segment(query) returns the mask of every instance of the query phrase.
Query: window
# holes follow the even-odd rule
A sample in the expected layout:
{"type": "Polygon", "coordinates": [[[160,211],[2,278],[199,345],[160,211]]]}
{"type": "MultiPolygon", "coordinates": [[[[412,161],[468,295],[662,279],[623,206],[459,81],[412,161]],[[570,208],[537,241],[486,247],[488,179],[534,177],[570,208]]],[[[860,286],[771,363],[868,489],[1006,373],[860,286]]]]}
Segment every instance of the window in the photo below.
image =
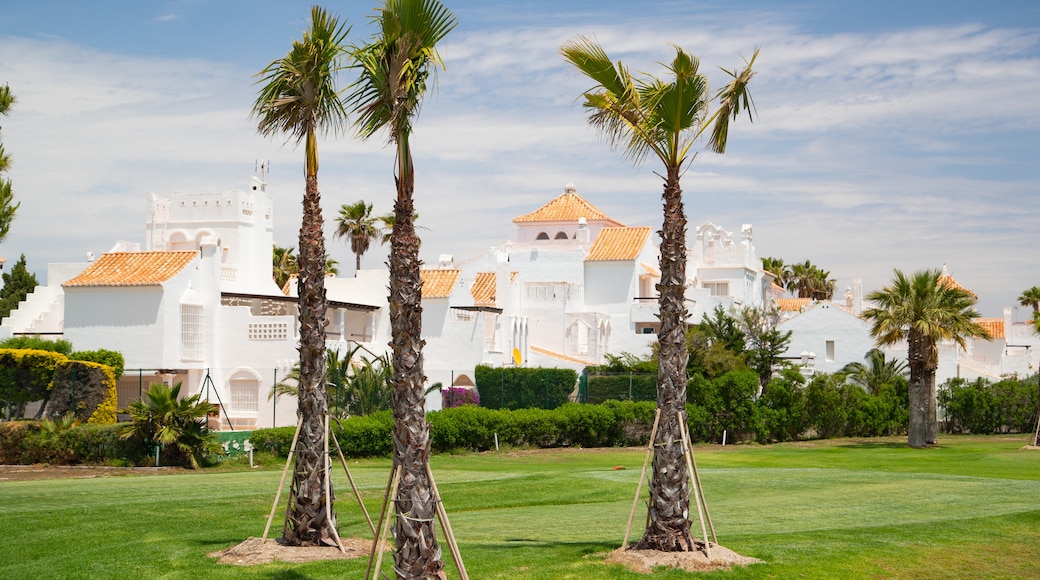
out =
{"type": "Polygon", "coordinates": [[[233,378],[229,381],[231,398],[229,408],[232,412],[258,412],[258,398],[259,384],[257,380],[253,378],[233,378]]]}
{"type": "Polygon", "coordinates": [[[276,323],[249,323],[247,329],[248,340],[255,341],[263,341],[274,340],[276,341],[287,340],[289,335],[289,326],[287,322],[280,322],[276,323]]]}
{"type": "Polygon", "coordinates": [[[653,327],[642,327],[641,330],[641,334],[654,334],[654,331],[655,332],[653,327]]]}
{"type": "Polygon", "coordinates": [[[201,360],[203,349],[203,326],[202,322],[203,306],[184,304],[180,306],[181,312],[181,359],[186,360],[201,360]]]}
{"type": "Polygon", "coordinates": [[[565,240],[569,239],[569,236],[565,233],[567,232],[560,231],[555,235],[555,239],[558,240],[565,240]]]}
{"type": "Polygon", "coordinates": [[[709,290],[711,296],[729,296],[728,283],[729,282],[724,281],[720,282],[703,282],[702,287],[709,290]]]}
{"type": "Polygon", "coordinates": [[[826,343],[826,362],[835,362],[835,341],[829,339],[826,343]]]}
{"type": "Polygon", "coordinates": [[[549,235],[545,232],[541,232],[537,235],[536,240],[550,240],[549,235]]]}

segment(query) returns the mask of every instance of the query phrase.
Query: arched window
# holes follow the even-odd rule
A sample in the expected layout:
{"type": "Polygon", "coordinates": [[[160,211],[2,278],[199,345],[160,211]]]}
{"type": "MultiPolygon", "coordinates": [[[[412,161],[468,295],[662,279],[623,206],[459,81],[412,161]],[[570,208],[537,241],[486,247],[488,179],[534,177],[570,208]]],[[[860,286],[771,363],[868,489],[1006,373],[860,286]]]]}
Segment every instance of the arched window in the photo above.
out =
{"type": "Polygon", "coordinates": [[[229,381],[229,385],[230,399],[228,407],[231,412],[236,413],[247,412],[245,413],[258,412],[258,406],[260,382],[259,378],[252,372],[243,369],[238,371],[233,374],[229,381]]]}
{"type": "Polygon", "coordinates": [[[541,232],[537,235],[536,240],[550,240],[549,235],[545,232],[541,232]]]}
{"type": "Polygon", "coordinates": [[[565,240],[569,239],[569,237],[566,232],[560,231],[555,235],[555,239],[558,240],[565,240]]]}

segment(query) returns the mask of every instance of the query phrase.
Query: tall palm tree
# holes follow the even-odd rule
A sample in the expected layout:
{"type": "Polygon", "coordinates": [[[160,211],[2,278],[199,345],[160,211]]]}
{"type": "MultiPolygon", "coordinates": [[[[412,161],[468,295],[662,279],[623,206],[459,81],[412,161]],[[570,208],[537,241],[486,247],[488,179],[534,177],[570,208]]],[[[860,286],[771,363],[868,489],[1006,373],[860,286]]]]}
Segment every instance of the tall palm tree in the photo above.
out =
{"type": "Polygon", "coordinates": [[[317,173],[319,162],[317,141],[319,134],[336,133],[345,126],[347,114],[336,88],[336,78],[346,51],[346,30],[336,17],[316,6],[311,9],[311,24],[301,40],[296,41],[286,56],[269,64],[259,75],[262,86],[251,113],[259,119],[258,131],[265,136],[283,134],[305,147],[305,190],[297,260],[299,271],[300,371],[298,404],[302,422],[297,449],[290,500],[283,537],[291,545],[336,545],[335,515],[327,501],[332,495],[326,484],[327,461],[324,422],[328,409],[325,387],[325,347],[326,301],[324,281],[327,262],[317,173]]]}
{"type": "Polygon", "coordinates": [[[791,264],[789,284],[789,289],[796,290],[799,298],[810,298],[816,300],[829,300],[833,297],[836,281],[829,278],[830,272],[821,269],[807,260],[803,263],[791,264]]]}
{"type": "Polygon", "coordinates": [[[1034,315],[1040,312],[1040,287],[1034,286],[1022,292],[1018,299],[1021,306],[1031,306],[1034,315]]]}
{"type": "Polygon", "coordinates": [[[875,348],[867,352],[864,358],[865,363],[857,362],[848,363],[839,371],[850,382],[860,386],[873,395],[879,395],[885,386],[893,385],[906,376],[907,364],[901,360],[887,359],[883,351],[875,348]]]}
{"type": "Polygon", "coordinates": [[[340,209],[339,215],[336,220],[337,222],[336,237],[345,237],[349,239],[352,251],[356,257],[356,273],[360,268],[361,257],[369,248],[371,241],[378,236],[378,231],[375,225],[377,218],[372,217],[372,204],[367,204],[362,199],[352,204],[343,204],[340,209]]]}
{"type": "Polygon", "coordinates": [[[708,108],[713,99],[706,76],[698,72],[699,60],[679,48],[667,70],[673,78],[668,83],[652,76],[637,80],[620,61],[615,65],[596,42],[583,36],[564,44],[560,49],[563,58],[596,84],[583,95],[589,124],[601,131],[605,138],[637,165],[651,154],[664,164],[663,209],[660,250],[659,310],[660,314],[658,391],[657,402],[660,419],[653,460],[653,476],[650,486],[649,523],[637,548],[671,551],[693,550],[689,517],[690,491],[679,430],[686,402],[686,306],[685,301],[687,220],[684,210],[680,177],[691,157],[689,151],[697,139],[709,126],[708,148],[715,153],[725,153],[730,121],[746,110],[750,118],[753,106],[748,87],[757,50],[743,70],[727,71],[734,79],[713,96],[720,102],[718,110],[709,116],[708,108]]]}
{"type": "Polygon", "coordinates": [[[897,269],[890,285],[869,294],[867,299],[879,306],[866,309],[860,316],[872,323],[871,333],[879,346],[891,345],[906,339],[908,349],[910,418],[908,429],[908,445],[918,448],[937,441],[935,375],[938,364],[938,342],[950,339],[963,349],[969,337],[990,338],[988,332],[975,321],[975,296],[965,289],[940,281],[943,272],[939,269],[918,271],[909,276],[897,269]]]}
{"type": "Polygon", "coordinates": [[[435,499],[428,472],[429,428],[425,414],[424,372],[422,367],[420,245],[414,224],[414,170],[410,145],[414,119],[426,94],[430,77],[443,63],[435,46],[457,25],[454,15],[436,0],[386,0],[373,21],[379,29],[370,43],[355,50],[354,55],[359,74],[349,101],[358,115],[357,124],[359,137],[368,138],[385,129],[396,149],[394,221],[389,262],[392,375],[392,402],[394,421],[394,464],[401,472],[394,530],[396,572],[402,578],[437,578],[442,572],[441,552],[434,533],[435,499]]]}

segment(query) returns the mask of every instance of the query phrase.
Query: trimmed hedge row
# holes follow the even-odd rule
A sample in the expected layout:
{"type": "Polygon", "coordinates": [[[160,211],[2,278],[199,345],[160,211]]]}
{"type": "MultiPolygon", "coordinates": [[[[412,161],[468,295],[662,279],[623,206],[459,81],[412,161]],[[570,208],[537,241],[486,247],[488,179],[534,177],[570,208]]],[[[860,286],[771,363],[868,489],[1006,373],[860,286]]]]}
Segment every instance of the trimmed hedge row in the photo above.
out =
{"type": "Polygon", "coordinates": [[[100,425],[90,424],[62,430],[54,429],[54,423],[34,421],[15,421],[0,424],[0,464],[87,464],[136,465],[148,461],[147,452],[135,442],[119,439],[119,424],[100,425]]]}
{"type": "Polygon", "coordinates": [[[500,368],[481,365],[475,368],[474,374],[481,407],[492,409],[516,409],[531,408],[554,409],[567,402],[576,385],[578,376],[576,372],[570,369],[509,367],[500,368]]]}
{"type": "MultiPolygon", "coordinates": [[[[434,452],[449,452],[461,450],[482,451],[494,448],[496,433],[500,445],[523,447],[608,447],[646,444],[654,415],[655,403],[609,401],[602,405],[583,405],[568,403],[554,410],[536,409],[498,410],[469,406],[428,412],[427,417],[431,427],[431,445],[434,452]]],[[[389,411],[366,416],[352,417],[333,427],[345,456],[353,457],[377,457],[391,455],[393,420],[389,411]]],[[[285,457],[291,444],[294,427],[255,430],[250,439],[252,448],[285,457]]]]}

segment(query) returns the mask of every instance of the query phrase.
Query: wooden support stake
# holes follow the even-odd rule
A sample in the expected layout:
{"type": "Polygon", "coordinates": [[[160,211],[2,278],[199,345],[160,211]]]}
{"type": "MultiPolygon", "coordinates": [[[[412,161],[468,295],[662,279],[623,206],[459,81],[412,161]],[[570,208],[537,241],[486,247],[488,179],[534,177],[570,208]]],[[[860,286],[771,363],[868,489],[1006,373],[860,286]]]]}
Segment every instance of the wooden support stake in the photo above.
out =
{"type": "Polygon", "coordinates": [[[693,468],[693,474],[697,487],[700,491],[701,502],[703,507],[709,530],[712,536],[712,541],[718,546],[718,541],[708,507],[701,482],[699,476],[699,471],[693,451],[691,438],[689,434],[688,427],[684,418],[685,435],[693,468]]]}
{"type": "Polygon", "coordinates": [[[389,490],[384,499],[384,505],[380,517],[379,536],[374,546],[374,551],[369,560],[369,566],[366,572],[366,580],[372,579],[373,566],[372,557],[376,557],[374,571],[378,574],[381,567],[384,549],[387,536],[389,532],[391,522],[389,517],[384,518],[383,515],[388,513],[389,509],[395,509],[391,506],[396,506],[396,497],[401,476],[401,467],[395,465],[391,473],[391,479],[389,483],[389,490]],[[385,521],[386,527],[382,528],[385,521]]]}
{"type": "Polygon", "coordinates": [[[264,540],[266,540],[269,532],[281,493],[283,489],[286,476],[290,465],[294,458],[296,446],[302,425],[302,417],[300,417],[295,431],[280,482],[262,538],[264,540]]]}
{"type": "Polygon", "coordinates": [[[688,474],[696,503],[699,521],[702,532],[702,536],[705,546],[705,553],[708,560],[711,561],[710,548],[710,541],[707,535],[700,490],[694,477],[694,470],[691,459],[692,449],[689,444],[689,440],[686,431],[685,418],[680,414],[679,418],[680,422],[680,429],[681,445],[683,446],[684,456],[688,470],[688,474]]]}
{"type": "Polygon", "coordinates": [[[660,409],[655,409],[655,418],[652,427],[642,470],[638,481],[635,495],[632,507],[628,521],[622,545],[622,549],[627,549],[631,529],[638,504],[640,499],[642,487],[654,447],[656,433],[660,415],[660,409]]]}
{"type": "Polygon", "coordinates": [[[445,509],[430,466],[428,462],[426,464],[426,472],[429,479],[436,503],[436,512],[441,521],[447,543],[460,575],[461,580],[469,580],[468,574],[466,570],[454,535],[445,509]]]}
{"type": "Polygon", "coordinates": [[[322,457],[324,472],[324,482],[326,503],[325,505],[326,521],[331,530],[337,546],[342,553],[346,553],[334,521],[332,515],[332,508],[331,467],[332,463],[329,451],[329,415],[326,413],[324,417],[324,452],[322,457]]]}
{"type": "Polygon", "coordinates": [[[352,476],[338,440],[335,435],[334,431],[329,430],[335,443],[338,454],[354,494],[359,504],[375,540],[377,534],[375,526],[363,502],[358,488],[352,476]]]}

